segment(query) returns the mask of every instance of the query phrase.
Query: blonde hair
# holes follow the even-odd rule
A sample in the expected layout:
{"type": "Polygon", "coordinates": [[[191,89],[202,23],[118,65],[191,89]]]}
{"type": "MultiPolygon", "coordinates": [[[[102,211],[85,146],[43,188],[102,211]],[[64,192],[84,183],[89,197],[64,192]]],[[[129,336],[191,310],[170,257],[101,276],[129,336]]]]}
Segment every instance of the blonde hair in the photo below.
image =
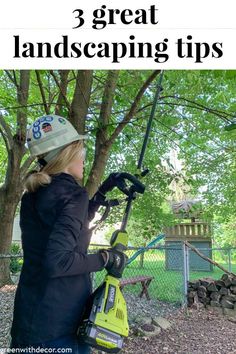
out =
{"type": "MultiPolygon", "coordinates": [[[[44,186],[50,184],[52,180],[51,176],[59,174],[63,172],[71,162],[72,162],[77,158],[84,158],[83,141],[79,140],[79,141],[74,142],[67,146],[62,150],[50,161],[38,172],[36,171],[32,171],[26,176],[25,183],[25,189],[29,192],[35,192],[40,186],[44,186]]],[[[42,159],[45,155],[40,156],[42,159]]]]}

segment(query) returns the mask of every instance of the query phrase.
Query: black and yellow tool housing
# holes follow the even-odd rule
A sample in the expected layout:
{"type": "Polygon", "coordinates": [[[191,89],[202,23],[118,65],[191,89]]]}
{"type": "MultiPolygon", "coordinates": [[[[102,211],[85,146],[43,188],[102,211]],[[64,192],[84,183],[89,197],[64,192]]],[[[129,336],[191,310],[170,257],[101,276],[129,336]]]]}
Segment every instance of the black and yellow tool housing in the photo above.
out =
{"type": "Polygon", "coordinates": [[[118,353],[122,347],[124,338],[128,336],[129,330],[126,303],[119,286],[119,279],[114,278],[113,276],[107,275],[103,283],[95,291],[91,299],[91,305],[87,308],[89,313],[86,314],[84,318],[83,324],[80,328],[79,334],[84,340],[87,343],[94,347],[109,353],[118,353]]]}
{"type": "MultiPolygon", "coordinates": [[[[127,309],[126,303],[120,288],[120,280],[108,274],[105,278],[104,282],[97,288],[90,298],[86,308],[86,312],[84,315],[83,323],[79,330],[79,337],[84,341],[93,347],[100,349],[109,353],[118,353],[122,347],[124,338],[128,336],[129,331],[127,309]]],[[[112,234],[111,242],[111,246],[122,251],[127,248],[128,237],[126,232],[116,231],[112,234]]]]}

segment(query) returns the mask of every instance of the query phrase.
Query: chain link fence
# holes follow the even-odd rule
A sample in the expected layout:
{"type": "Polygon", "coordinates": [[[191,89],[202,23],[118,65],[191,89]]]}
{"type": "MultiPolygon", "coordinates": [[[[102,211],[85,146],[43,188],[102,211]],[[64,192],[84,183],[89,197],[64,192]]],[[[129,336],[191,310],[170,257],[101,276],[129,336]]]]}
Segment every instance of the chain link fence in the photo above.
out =
{"type": "MultiPolygon", "coordinates": [[[[128,279],[135,278],[139,276],[149,276],[153,277],[148,288],[150,298],[159,300],[165,302],[174,303],[182,305],[186,303],[187,285],[188,280],[198,279],[205,277],[211,277],[215,279],[220,279],[224,271],[220,269],[216,266],[203,259],[186,245],[182,244],[175,247],[164,247],[166,246],[153,247],[140,254],[125,268],[122,279],[128,279]]],[[[236,248],[197,248],[200,252],[219,264],[230,272],[236,273],[236,248]]],[[[4,259],[9,265],[12,283],[17,284],[23,262],[23,254],[11,254],[9,255],[0,255],[0,261],[4,259]]],[[[123,291],[139,296],[141,291],[141,282],[134,285],[128,285],[124,287],[123,291]]],[[[106,274],[105,270],[92,274],[93,286],[95,288],[102,282],[106,274]]],[[[129,247],[126,253],[129,258],[133,257],[139,250],[139,248],[129,247]]],[[[102,245],[91,245],[89,252],[93,253],[98,251],[99,249],[109,247],[102,245]]]]}
{"type": "MultiPolygon", "coordinates": [[[[148,293],[151,298],[160,300],[166,302],[170,302],[180,304],[184,303],[184,264],[178,261],[183,258],[183,248],[151,247],[143,253],[139,255],[129,264],[125,268],[122,279],[134,279],[141,276],[148,276],[153,277],[148,288],[148,293]],[[169,256],[173,261],[175,263],[180,263],[180,267],[177,269],[168,269],[167,252],[171,252],[169,256]]],[[[123,291],[132,293],[139,296],[142,288],[141,283],[137,282],[137,284],[128,285],[124,287],[123,291]]],[[[95,288],[103,281],[106,271],[98,272],[93,274],[93,282],[95,288]]],[[[130,258],[133,257],[139,250],[139,248],[133,247],[129,247],[125,254],[130,258]]],[[[101,246],[96,245],[93,252],[98,250],[101,246]]]]}
{"type": "MultiPolygon", "coordinates": [[[[188,280],[210,277],[216,279],[220,279],[224,271],[200,256],[184,243],[174,247],[166,247],[162,246],[150,248],[135,258],[134,255],[139,251],[139,248],[129,247],[126,253],[128,257],[134,259],[125,269],[122,279],[132,279],[142,276],[148,276],[153,278],[148,287],[148,293],[150,297],[150,301],[144,296],[138,301],[142,288],[140,281],[134,285],[128,285],[123,288],[124,295],[129,304],[134,303],[138,309],[133,309],[129,316],[130,319],[138,315],[143,316],[147,307],[157,307],[159,311],[173,312],[178,307],[186,304],[187,294],[188,280]]],[[[15,289],[18,282],[23,262],[23,256],[16,247],[11,255],[0,255],[0,269],[7,267],[10,271],[11,281],[13,284],[6,285],[0,288],[0,347],[7,347],[9,343],[15,289]]],[[[208,257],[214,262],[216,262],[227,271],[236,273],[236,248],[198,248],[197,250],[202,255],[208,257]]],[[[106,274],[105,270],[100,272],[92,273],[93,284],[94,290],[102,282],[106,274]]],[[[96,252],[100,249],[109,246],[91,245],[89,252],[96,252]]]]}
{"type": "Polygon", "coordinates": [[[198,269],[194,269],[194,267],[191,267],[191,258],[200,259],[200,257],[193,251],[187,247],[186,252],[188,252],[188,262],[189,266],[187,270],[187,277],[191,280],[197,279],[205,277],[210,277],[214,279],[220,279],[223,274],[227,271],[236,274],[236,248],[197,248],[203,255],[207,255],[212,261],[225,269],[225,271],[221,269],[215,264],[213,264],[208,261],[201,258],[201,265],[198,269]]]}

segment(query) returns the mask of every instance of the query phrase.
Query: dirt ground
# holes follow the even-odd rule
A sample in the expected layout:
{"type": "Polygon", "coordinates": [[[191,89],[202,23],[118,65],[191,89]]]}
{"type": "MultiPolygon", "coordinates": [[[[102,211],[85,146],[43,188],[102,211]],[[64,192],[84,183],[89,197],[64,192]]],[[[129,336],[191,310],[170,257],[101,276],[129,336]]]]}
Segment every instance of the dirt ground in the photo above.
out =
{"type": "Polygon", "coordinates": [[[229,321],[226,317],[204,309],[193,310],[188,310],[187,314],[185,310],[181,310],[168,317],[172,327],[166,330],[162,330],[160,334],[154,337],[149,338],[145,337],[139,337],[132,335],[130,337],[126,342],[124,348],[123,353],[136,354],[197,354],[231,354],[236,353],[236,323],[229,321]]]}
{"type": "MultiPolygon", "coordinates": [[[[162,331],[154,337],[142,337],[136,335],[138,324],[132,324],[129,337],[125,342],[124,347],[120,353],[137,354],[236,354],[236,317],[234,323],[225,317],[214,312],[202,308],[198,309],[193,309],[186,311],[186,309],[172,309],[164,313],[154,310],[155,302],[150,302],[151,305],[146,314],[142,305],[147,309],[147,303],[143,300],[135,301],[131,298],[133,306],[129,310],[135,314],[134,318],[138,316],[137,309],[141,310],[143,316],[150,317],[158,315],[164,317],[171,323],[171,328],[162,331]]],[[[0,289],[0,347],[7,347],[9,342],[14,296],[15,290],[15,286],[7,286],[0,289]]],[[[161,304],[157,303],[160,309],[161,304]]],[[[93,353],[99,353],[94,350],[93,353]]]]}

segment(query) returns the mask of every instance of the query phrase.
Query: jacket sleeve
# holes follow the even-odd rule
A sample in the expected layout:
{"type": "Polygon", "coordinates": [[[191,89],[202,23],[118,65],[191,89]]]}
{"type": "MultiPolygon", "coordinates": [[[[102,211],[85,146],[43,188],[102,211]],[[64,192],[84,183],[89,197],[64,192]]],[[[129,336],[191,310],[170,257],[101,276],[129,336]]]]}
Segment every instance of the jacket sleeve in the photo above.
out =
{"type": "Polygon", "coordinates": [[[43,266],[46,273],[50,278],[69,276],[98,271],[104,268],[104,260],[100,253],[89,255],[75,251],[77,244],[77,240],[80,236],[80,231],[87,216],[88,208],[88,196],[86,190],[78,190],[73,195],[66,203],[57,217],[50,235],[45,252],[43,263],[43,266]]]}

